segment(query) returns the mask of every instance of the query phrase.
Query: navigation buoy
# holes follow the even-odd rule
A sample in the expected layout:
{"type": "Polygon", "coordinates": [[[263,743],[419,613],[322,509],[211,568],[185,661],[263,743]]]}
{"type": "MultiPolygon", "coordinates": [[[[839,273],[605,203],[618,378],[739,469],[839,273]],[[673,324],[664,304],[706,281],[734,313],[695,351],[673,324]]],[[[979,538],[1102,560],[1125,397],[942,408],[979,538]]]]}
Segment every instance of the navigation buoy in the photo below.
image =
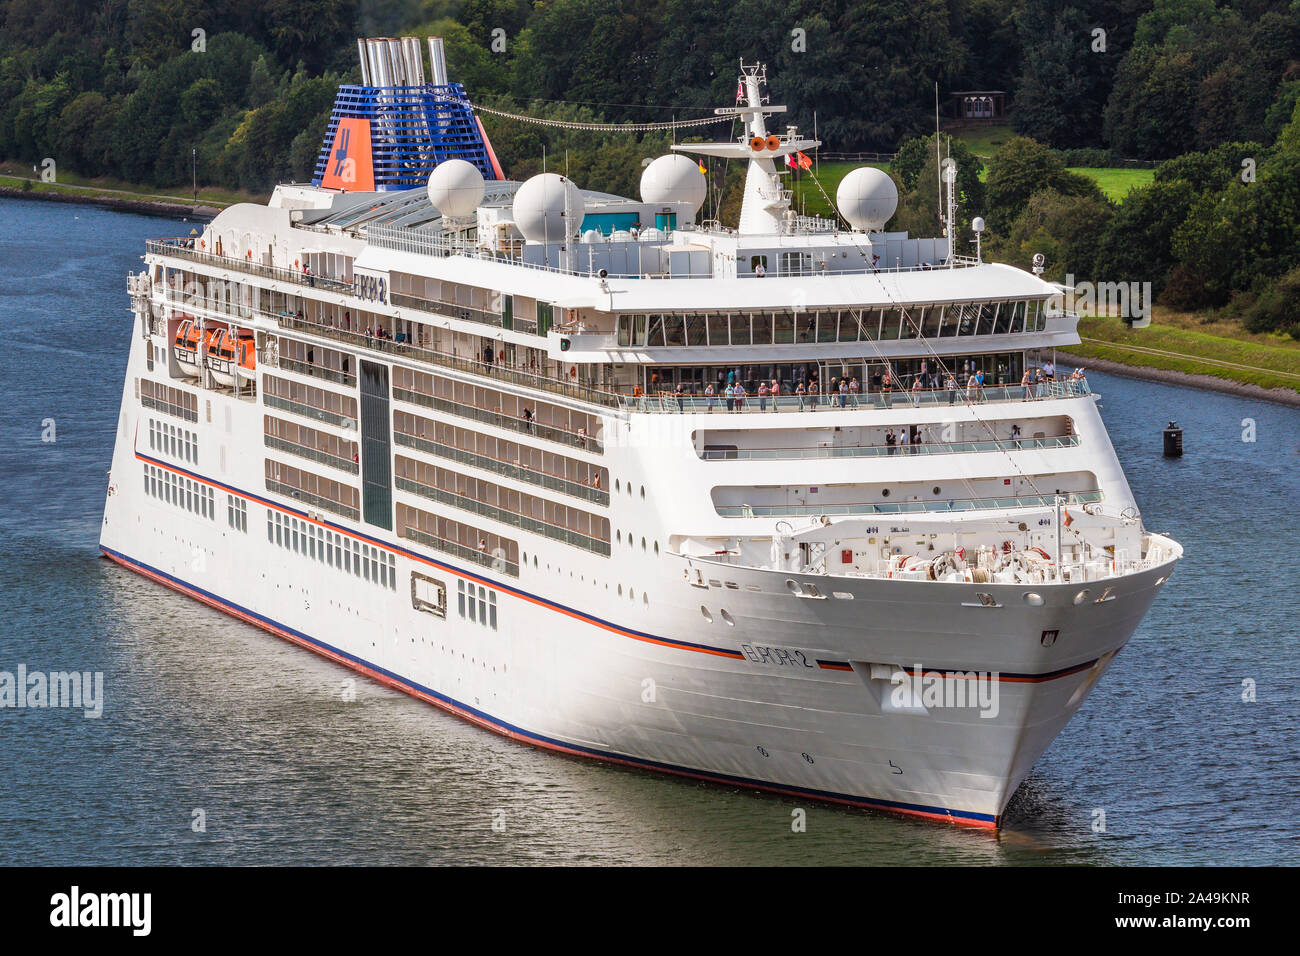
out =
{"type": "Polygon", "coordinates": [[[1163,451],[1164,457],[1181,457],[1183,453],[1183,445],[1182,441],[1183,431],[1175,421],[1170,421],[1168,426],[1163,430],[1163,451]]]}

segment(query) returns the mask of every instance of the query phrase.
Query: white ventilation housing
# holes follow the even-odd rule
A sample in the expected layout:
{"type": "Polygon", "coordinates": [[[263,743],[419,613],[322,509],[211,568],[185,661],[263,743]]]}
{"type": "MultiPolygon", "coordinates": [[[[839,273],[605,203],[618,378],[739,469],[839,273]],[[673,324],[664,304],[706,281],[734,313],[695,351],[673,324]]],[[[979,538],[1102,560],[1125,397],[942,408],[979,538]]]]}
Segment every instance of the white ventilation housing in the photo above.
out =
{"type": "Polygon", "coordinates": [[[476,166],[462,159],[451,159],[440,162],[428,179],[427,192],[431,204],[445,217],[462,218],[473,214],[483,199],[485,188],[484,178],[476,166]]]}
{"type": "Polygon", "coordinates": [[[888,174],[876,167],[858,167],[847,174],[841,181],[837,190],[836,205],[841,214],[856,231],[871,232],[881,230],[893,215],[898,206],[898,193],[896,185],[888,174]]]}
{"type": "Polygon", "coordinates": [[[533,176],[521,185],[515,195],[513,203],[513,215],[515,224],[526,240],[533,242],[561,242],[577,235],[585,213],[584,200],[578,187],[567,178],[552,172],[533,176]]]}
{"type": "Polygon", "coordinates": [[[687,203],[690,207],[689,219],[693,221],[695,214],[704,203],[707,193],[707,184],[704,176],[693,159],[679,154],[672,154],[659,157],[649,164],[643,172],[640,183],[640,194],[643,201],[650,204],[687,203]]]}

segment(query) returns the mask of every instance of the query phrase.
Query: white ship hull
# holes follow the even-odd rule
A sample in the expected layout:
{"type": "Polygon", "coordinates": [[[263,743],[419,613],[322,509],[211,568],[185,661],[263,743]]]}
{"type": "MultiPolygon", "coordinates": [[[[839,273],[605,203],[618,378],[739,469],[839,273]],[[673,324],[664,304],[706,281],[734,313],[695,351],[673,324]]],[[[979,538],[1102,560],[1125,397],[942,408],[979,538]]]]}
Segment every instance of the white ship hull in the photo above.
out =
{"type": "MultiPolygon", "coordinates": [[[[687,559],[670,555],[630,577],[656,598],[648,605],[591,583],[582,558],[515,579],[420,548],[394,535],[317,513],[267,492],[258,479],[259,456],[240,457],[234,448],[260,433],[260,405],[211,392],[199,417],[197,462],[179,461],[146,445],[147,424],[127,385],[101,541],[104,554],[132,570],[491,730],[548,748],[677,774],[983,826],[996,826],[1010,796],[1141,621],[1173,562],[1118,579],[1107,602],[1074,604],[1077,585],[1038,586],[1044,606],[1026,607],[1018,585],[982,585],[1003,607],[971,607],[969,588],[914,581],[836,578],[837,600],[793,598],[786,581],[825,583],[825,577],[740,568],[725,569],[729,590],[701,589],[684,582],[687,559]],[[996,714],[967,706],[921,716],[887,712],[881,701],[893,685],[870,676],[871,661],[945,672],[995,672],[996,714]],[[396,588],[383,587],[268,541],[267,515],[276,512],[372,544],[395,558],[396,588]],[[496,592],[497,630],[458,616],[452,596],[445,621],[414,608],[407,585],[412,570],[444,578],[452,595],[462,579],[496,592]],[[145,465],[213,489],[215,515],[211,518],[144,492],[145,465]],[[227,495],[247,502],[247,532],[227,526],[227,495]],[[1049,647],[1040,638],[1049,630],[1062,636],[1049,647]],[[729,605],[734,626],[715,619],[729,605]]],[[[128,384],[141,369],[142,346],[135,336],[128,384]]]]}

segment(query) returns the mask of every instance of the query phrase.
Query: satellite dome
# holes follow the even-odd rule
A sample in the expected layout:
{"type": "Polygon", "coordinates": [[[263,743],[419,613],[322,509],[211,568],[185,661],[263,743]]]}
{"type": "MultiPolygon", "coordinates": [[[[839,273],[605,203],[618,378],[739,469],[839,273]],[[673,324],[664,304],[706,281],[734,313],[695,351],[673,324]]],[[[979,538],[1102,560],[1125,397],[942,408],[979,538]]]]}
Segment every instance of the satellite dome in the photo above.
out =
{"type": "Polygon", "coordinates": [[[472,215],[482,200],[485,192],[484,177],[475,165],[460,159],[450,159],[438,164],[429,178],[427,185],[427,195],[432,205],[444,216],[458,218],[472,215]]]}
{"type": "Polygon", "coordinates": [[[841,181],[837,190],[836,203],[838,210],[855,230],[868,232],[881,230],[897,209],[898,193],[896,185],[888,174],[876,167],[858,167],[849,172],[841,181]]]}
{"type": "Polygon", "coordinates": [[[515,224],[526,240],[533,242],[559,242],[577,234],[585,212],[584,200],[578,187],[567,178],[555,173],[544,173],[532,177],[523,183],[514,195],[513,212],[515,224]],[[570,215],[566,221],[566,206],[570,215]]]}
{"type": "Polygon", "coordinates": [[[690,207],[689,219],[693,220],[696,213],[703,204],[707,194],[706,179],[694,160],[679,154],[670,154],[658,158],[649,164],[643,172],[640,183],[640,193],[643,201],[650,204],[687,203],[690,207]]]}

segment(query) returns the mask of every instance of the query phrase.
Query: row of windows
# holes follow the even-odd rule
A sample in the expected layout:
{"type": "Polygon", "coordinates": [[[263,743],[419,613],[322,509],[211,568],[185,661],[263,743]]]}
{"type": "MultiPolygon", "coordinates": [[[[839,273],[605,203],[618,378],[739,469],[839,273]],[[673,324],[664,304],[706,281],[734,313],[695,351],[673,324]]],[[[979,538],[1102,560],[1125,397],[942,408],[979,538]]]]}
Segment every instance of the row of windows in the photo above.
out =
{"type": "Polygon", "coordinates": [[[142,405],[191,422],[198,422],[198,399],[196,394],[146,379],[137,379],[137,395],[142,405]]]}
{"type": "Polygon", "coordinates": [[[391,590],[396,590],[395,555],[346,536],[273,510],[268,510],[267,532],[269,541],[287,549],[391,590]]]}
{"type": "Polygon", "coordinates": [[[824,311],[683,313],[622,315],[618,320],[618,345],[623,346],[682,346],[753,345],[870,341],[924,337],[931,338],[1040,330],[1044,320],[1041,301],[1011,301],[1007,302],[948,304],[824,311]]]}
{"type": "Polygon", "coordinates": [[[151,449],[197,464],[197,434],[177,426],[159,422],[149,418],[149,443],[151,449]]]}
{"type": "Polygon", "coordinates": [[[461,617],[496,630],[498,625],[496,592],[479,585],[468,583],[462,579],[458,583],[458,611],[461,617]]]}
{"type": "Polygon", "coordinates": [[[215,497],[213,489],[173,472],[150,465],[144,465],[144,487],[147,494],[173,505],[183,508],[197,515],[211,519],[215,516],[215,497]]]}
{"type": "Polygon", "coordinates": [[[229,527],[246,533],[248,529],[247,516],[247,503],[244,499],[228,494],[227,499],[227,514],[229,527]]]}

